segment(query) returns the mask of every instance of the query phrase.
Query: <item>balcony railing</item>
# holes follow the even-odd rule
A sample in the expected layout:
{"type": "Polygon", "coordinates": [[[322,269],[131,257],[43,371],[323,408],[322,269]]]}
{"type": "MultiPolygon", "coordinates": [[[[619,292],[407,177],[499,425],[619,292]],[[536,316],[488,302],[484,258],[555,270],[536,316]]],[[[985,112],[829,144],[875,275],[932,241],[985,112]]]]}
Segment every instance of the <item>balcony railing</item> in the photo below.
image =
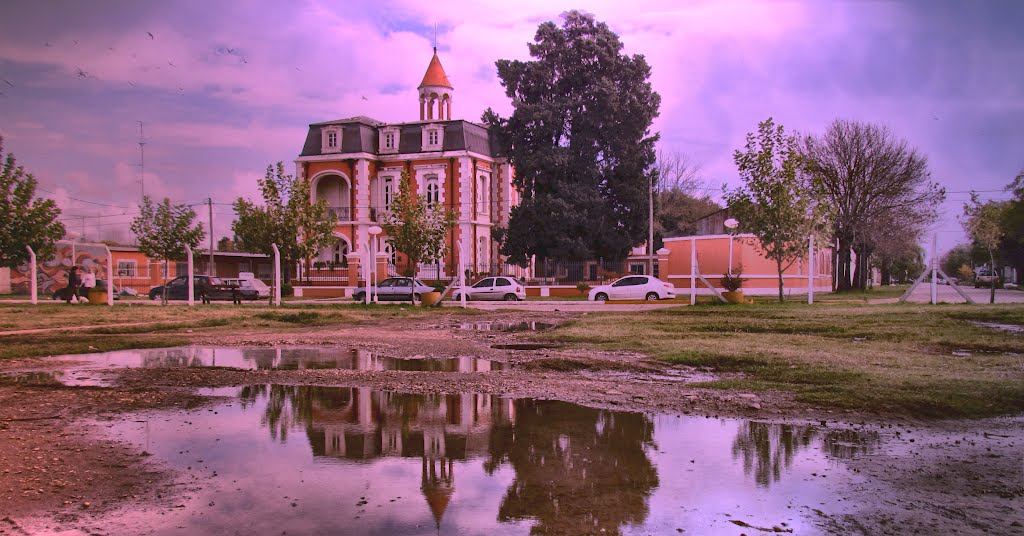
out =
{"type": "Polygon", "coordinates": [[[336,221],[355,221],[354,209],[351,207],[327,207],[328,217],[336,221]]]}

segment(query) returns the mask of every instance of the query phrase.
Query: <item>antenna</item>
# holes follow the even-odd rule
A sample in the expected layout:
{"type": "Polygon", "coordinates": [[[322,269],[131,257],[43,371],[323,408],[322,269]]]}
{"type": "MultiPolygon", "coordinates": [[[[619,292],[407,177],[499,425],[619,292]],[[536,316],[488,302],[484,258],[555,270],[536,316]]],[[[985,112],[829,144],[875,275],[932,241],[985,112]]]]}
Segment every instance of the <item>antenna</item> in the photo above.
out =
{"type": "Polygon", "coordinates": [[[139,139],[138,144],[140,152],[140,175],[139,179],[141,195],[145,198],[144,179],[144,146],[145,144],[143,130],[143,121],[138,121],[139,125],[139,139]]]}
{"type": "Polygon", "coordinates": [[[434,51],[436,54],[437,48],[437,24],[435,21],[434,25],[433,46],[434,51]]]}

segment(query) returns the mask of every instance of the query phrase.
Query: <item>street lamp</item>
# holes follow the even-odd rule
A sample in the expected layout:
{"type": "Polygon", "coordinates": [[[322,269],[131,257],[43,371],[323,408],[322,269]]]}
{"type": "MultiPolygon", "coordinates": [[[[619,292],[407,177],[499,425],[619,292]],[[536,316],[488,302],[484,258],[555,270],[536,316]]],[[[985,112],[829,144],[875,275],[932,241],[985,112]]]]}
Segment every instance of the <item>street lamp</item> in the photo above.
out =
{"type": "MultiPolygon", "coordinates": [[[[376,253],[378,236],[384,231],[379,225],[374,225],[368,228],[368,233],[372,236],[371,241],[370,254],[371,252],[371,267],[368,273],[372,274],[372,286],[369,280],[368,282],[367,287],[367,296],[370,300],[372,292],[376,289],[377,264],[376,253]]],[[[373,302],[377,304],[379,296],[375,294],[371,297],[373,302]]]]}
{"type": "Polygon", "coordinates": [[[738,228],[739,223],[737,219],[733,218],[725,219],[724,225],[729,231],[729,249],[728,270],[728,274],[732,276],[733,262],[733,238],[735,233],[735,229],[738,228]]]}

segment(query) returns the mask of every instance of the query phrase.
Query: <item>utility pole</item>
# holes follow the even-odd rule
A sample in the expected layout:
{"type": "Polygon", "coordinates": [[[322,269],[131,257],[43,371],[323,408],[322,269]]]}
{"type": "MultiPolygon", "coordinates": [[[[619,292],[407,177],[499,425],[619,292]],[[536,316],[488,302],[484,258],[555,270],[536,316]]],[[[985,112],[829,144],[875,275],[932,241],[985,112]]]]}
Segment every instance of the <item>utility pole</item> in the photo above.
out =
{"type": "Polygon", "coordinates": [[[215,276],[214,261],[214,242],[213,223],[212,202],[212,198],[208,198],[209,227],[210,255],[210,259],[208,271],[208,276],[215,276]]]}
{"type": "Polygon", "coordinates": [[[140,180],[139,178],[140,186],[141,196],[145,198],[144,179],[144,146],[145,144],[143,132],[143,122],[138,120],[140,135],[138,144],[140,151],[140,180]]]}

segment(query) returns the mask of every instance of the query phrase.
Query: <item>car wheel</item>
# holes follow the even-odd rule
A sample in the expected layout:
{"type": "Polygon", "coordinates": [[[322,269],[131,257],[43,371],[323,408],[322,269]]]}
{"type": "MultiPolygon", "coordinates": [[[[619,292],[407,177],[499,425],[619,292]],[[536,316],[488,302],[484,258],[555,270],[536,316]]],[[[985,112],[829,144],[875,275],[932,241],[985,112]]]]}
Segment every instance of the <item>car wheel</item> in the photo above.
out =
{"type": "Polygon", "coordinates": [[[659,298],[658,294],[654,292],[649,292],[645,297],[646,302],[647,301],[657,301],[659,298]]]}
{"type": "Polygon", "coordinates": [[[414,297],[414,301],[421,301],[421,295],[417,293],[412,297],[414,297]]]}
{"type": "Polygon", "coordinates": [[[158,297],[156,293],[150,293],[150,300],[154,301],[158,299],[158,297]]]}
{"type": "Polygon", "coordinates": [[[504,296],[504,301],[511,302],[513,302],[518,301],[518,297],[514,294],[510,293],[504,296]]]}
{"type": "Polygon", "coordinates": [[[358,293],[353,295],[353,300],[357,302],[361,302],[364,301],[365,295],[365,293],[358,293]]]}
{"type": "Polygon", "coordinates": [[[595,301],[606,301],[608,300],[608,296],[607,294],[602,292],[595,295],[595,301]]]}

